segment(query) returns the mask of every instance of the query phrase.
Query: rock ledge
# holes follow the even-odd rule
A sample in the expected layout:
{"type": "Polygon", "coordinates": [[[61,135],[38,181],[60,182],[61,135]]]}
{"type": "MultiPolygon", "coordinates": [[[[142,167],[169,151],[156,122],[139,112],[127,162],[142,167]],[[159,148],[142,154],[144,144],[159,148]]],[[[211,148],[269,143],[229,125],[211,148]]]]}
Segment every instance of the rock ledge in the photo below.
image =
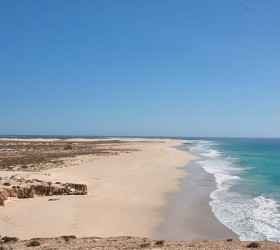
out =
{"type": "Polygon", "coordinates": [[[39,184],[31,184],[24,186],[18,186],[20,185],[9,187],[0,187],[0,206],[4,206],[5,201],[10,197],[18,198],[20,199],[29,198],[33,198],[37,196],[42,196],[65,195],[85,195],[88,193],[87,189],[87,185],[83,184],[66,183],[62,184],[61,183],[57,184],[53,184],[49,182],[45,182],[41,181],[40,182],[39,184]]]}

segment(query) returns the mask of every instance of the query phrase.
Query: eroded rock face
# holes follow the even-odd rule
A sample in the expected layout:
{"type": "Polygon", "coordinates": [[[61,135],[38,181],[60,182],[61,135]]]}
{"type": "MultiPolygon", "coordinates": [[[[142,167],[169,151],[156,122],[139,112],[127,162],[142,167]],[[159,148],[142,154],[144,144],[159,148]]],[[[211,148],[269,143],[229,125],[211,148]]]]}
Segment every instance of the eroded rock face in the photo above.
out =
{"type": "Polygon", "coordinates": [[[35,184],[27,186],[2,187],[0,190],[0,206],[4,206],[4,202],[10,197],[13,197],[21,199],[26,198],[33,198],[36,196],[42,196],[65,195],[86,195],[87,193],[87,185],[83,184],[66,183],[57,185],[58,184],[53,184],[45,183],[46,182],[39,184],[35,184]]]}

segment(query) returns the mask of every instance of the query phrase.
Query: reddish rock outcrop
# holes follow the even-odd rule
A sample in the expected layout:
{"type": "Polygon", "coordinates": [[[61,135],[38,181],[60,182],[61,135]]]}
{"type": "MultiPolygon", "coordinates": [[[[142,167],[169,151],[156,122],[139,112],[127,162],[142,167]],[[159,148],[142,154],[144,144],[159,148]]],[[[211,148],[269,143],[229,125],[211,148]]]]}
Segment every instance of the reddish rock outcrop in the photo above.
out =
{"type": "Polygon", "coordinates": [[[4,206],[4,202],[10,197],[13,197],[21,199],[26,198],[33,198],[36,196],[42,196],[65,195],[86,195],[87,193],[87,185],[83,184],[65,183],[66,184],[54,185],[55,184],[49,185],[48,183],[45,183],[41,184],[36,184],[28,186],[21,186],[5,187],[1,189],[0,190],[0,206],[4,206]]]}

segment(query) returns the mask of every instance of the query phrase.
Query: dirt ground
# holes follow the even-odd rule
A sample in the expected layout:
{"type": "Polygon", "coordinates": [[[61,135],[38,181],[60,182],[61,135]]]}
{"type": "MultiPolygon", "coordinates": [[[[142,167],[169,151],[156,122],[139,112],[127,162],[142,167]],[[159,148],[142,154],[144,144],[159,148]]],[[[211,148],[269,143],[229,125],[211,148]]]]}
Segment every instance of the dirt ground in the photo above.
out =
{"type": "Polygon", "coordinates": [[[72,141],[67,139],[63,139],[52,141],[30,141],[21,139],[19,140],[10,140],[0,139],[0,171],[38,171],[52,168],[63,167],[65,166],[64,158],[74,157],[80,155],[94,155],[98,156],[105,155],[113,155],[133,151],[129,147],[129,143],[118,140],[105,140],[107,139],[92,141],[72,141]],[[126,144],[128,148],[123,148],[126,144]]]}
{"type": "Polygon", "coordinates": [[[64,249],[104,249],[111,250],[122,249],[126,250],[131,249],[171,249],[177,250],[181,249],[200,250],[236,250],[255,249],[276,250],[280,249],[280,242],[249,242],[233,240],[223,241],[214,241],[192,242],[183,242],[154,240],[150,240],[146,238],[128,237],[94,238],[96,237],[78,239],[73,236],[63,236],[58,238],[44,239],[35,239],[24,241],[9,242],[0,244],[0,250],[15,249],[43,249],[47,250],[64,249]]]}

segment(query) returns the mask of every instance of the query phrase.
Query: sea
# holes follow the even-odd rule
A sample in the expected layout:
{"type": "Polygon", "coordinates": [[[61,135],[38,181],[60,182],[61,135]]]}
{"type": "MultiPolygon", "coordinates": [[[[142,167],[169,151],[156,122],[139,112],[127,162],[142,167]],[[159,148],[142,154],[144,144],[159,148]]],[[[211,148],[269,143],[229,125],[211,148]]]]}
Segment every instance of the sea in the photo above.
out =
{"type": "Polygon", "coordinates": [[[195,164],[214,176],[216,184],[216,188],[210,195],[210,206],[217,219],[237,234],[241,240],[259,240],[280,241],[280,139],[261,139],[229,138],[208,138],[206,139],[194,139],[191,144],[185,144],[190,152],[199,158],[191,164],[195,164]]]}

